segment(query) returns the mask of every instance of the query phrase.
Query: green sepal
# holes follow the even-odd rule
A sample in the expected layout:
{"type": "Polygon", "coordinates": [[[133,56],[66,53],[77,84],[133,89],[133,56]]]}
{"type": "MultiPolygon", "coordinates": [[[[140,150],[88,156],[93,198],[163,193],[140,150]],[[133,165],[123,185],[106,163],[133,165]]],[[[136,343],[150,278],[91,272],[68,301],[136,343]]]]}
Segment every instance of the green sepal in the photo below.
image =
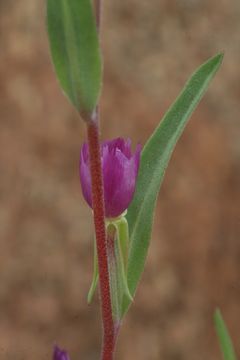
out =
{"type": "Polygon", "coordinates": [[[125,272],[126,274],[127,268],[128,255],[129,239],[129,232],[128,223],[125,217],[126,216],[122,216],[116,220],[115,223],[116,228],[118,233],[118,237],[119,245],[120,246],[123,259],[124,266],[125,272]]]}
{"type": "Polygon", "coordinates": [[[127,279],[127,268],[128,252],[129,236],[128,225],[127,221],[125,217],[121,217],[121,218],[117,220],[114,224],[116,228],[117,232],[117,243],[116,243],[118,254],[118,259],[120,275],[120,281],[122,282],[122,286],[124,294],[127,296],[130,301],[133,301],[133,298],[129,290],[127,279]]]}
{"type": "MultiPolygon", "coordinates": [[[[116,232],[116,235],[114,241],[114,251],[115,259],[108,259],[109,265],[111,288],[111,292],[112,300],[114,307],[114,312],[118,313],[118,318],[121,311],[120,309],[122,305],[123,296],[126,296],[132,303],[133,299],[129,290],[127,280],[127,268],[128,254],[129,236],[128,223],[123,213],[123,215],[119,217],[114,219],[110,219],[106,220],[106,232],[110,231],[109,230],[112,226],[116,232]]],[[[99,276],[97,254],[96,244],[96,240],[94,238],[94,248],[93,271],[93,275],[91,285],[88,293],[87,300],[89,305],[92,301],[93,297],[97,287],[99,276]]]]}
{"type": "Polygon", "coordinates": [[[112,244],[108,244],[108,264],[110,288],[111,300],[112,312],[114,321],[118,321],[120,319],[121,309],[121,301],[123,292],[122,285],[120,277],[118,262],[116,260],[117,257],[116,252],[116,230],[115,226],[111,223],[107,223],[106,226],[107,237],[109,237],[106,241],[113,241],[113,248],[112,244]]]}
{"type": "Polygon", "coordinates": [[[87,303],[90,304],[91,304],[95,291],[97,287],[99,276],[98,267],[97,252],[96,245],[96,241],[94,238],[94,251],[93,268],[93,276],[90,288],[88,294],[87,299],[87,303]]]}
{"type": "Polygon", "coordinates": [[[133,302],[133,298],[129,290],[127,278],[127,270],[128,254],[129,238],[129,234],[128,223],[125,217],[126,213],[123,213],[120,217],[113,219],[108,219],[106,223],[107,229],[109,225],[110,226],[114,226],[116,230],[117,235],[116,233],[115,252],[118,275],[119,296],[118,296],[122,306],[123,295],[127,297],[129,301],[133,302]]]}

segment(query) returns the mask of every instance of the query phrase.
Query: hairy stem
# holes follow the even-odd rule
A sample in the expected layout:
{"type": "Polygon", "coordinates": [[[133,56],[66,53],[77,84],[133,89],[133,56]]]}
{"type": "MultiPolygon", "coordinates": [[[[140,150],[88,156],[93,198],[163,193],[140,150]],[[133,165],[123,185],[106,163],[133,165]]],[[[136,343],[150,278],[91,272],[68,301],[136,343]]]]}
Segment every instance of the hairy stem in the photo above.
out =
{"type": "MultiPolygon", "coordinates": [[[[94,217],[97,251],[99,273],[100,293],[100,297],[102,313],[103,333],[103,340],[101,358],[103,360],[112,360],[113,358],[116,337],[118,328],[114,324],[111,299],[110,286],[110,279],[108,259],[109,250],[106,236],[105,223],[104,203],[103,182],[99,134],[99,107],[97,104],[96,110],[92,117],[91,121],[88,124],[88,139],[90,158],[90,164],[92,188],[92,202],[94,217]]],[[[100,33],[102,0],[95,0],[95,4],[96,24],[99,35],[100,33]]]]}
{"type": "Polygon", "coordinates": [[[110,289],[109,273],[108,268],[107,246],[105,226],[104,204],[103,189],[103,184],[101,162],[99,134],[97,119],[96,119],[88,124],[88,139],[90,158],[90,165],[92,184],[92,202],[93,208],[96,239],[99,271],[100,292],[103,327],[103,333],[102,360],[112,360],[113,356],[115,339],[115,333],[112,312],[110,289]]]}

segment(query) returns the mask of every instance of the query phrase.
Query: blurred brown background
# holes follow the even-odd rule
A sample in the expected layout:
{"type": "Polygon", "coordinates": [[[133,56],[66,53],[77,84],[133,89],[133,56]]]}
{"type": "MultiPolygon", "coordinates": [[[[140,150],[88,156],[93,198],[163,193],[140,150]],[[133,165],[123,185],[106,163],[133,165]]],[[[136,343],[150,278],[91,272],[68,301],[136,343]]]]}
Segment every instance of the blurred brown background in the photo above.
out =
{"type": "MultiPolygon", "coordinates": [[[[240,309],[240,113],[240,0],[105,0],[103,39],[105,59],[105,82],[102,100],[102,138],[110,138],[120,136],[132,138],[134,143],[144,143],[193,70],[205,60],[219,51],[225,50],[225,59],[222,67],[178,144],[166,176],[157,207],[153,236],[145,272],[134,304],[124,322],[115,359],[161,360],[215,360],[221,358],[214,332],[212,316],[216,306],[220,306],[239,353],[240,309]]],[[[79,149],[85,138],[85,129],[75,112],[60,91],[51,66],[45,29],[45,2],[37,0],[0,0],[0,9],[0,199],[0,358],[10,360],[50,360],[52,347],[55,342],[68,349],[72,360],[99,360],[100,342],[100,329],[98,300],[89,308],[86,303],[86,296],[91,278],[93,233],[91,215],[81,196],[78,174],[79,149]]]]}

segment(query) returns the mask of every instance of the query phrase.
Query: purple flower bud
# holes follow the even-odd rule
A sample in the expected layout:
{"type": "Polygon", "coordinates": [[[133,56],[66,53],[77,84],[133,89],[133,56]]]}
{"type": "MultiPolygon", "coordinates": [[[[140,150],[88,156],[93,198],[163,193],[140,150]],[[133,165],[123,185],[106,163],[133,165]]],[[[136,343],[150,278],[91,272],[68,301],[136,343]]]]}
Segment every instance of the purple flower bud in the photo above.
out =
{"type": "MultiPolygon", "coordinates": [[[[105,211],[106,218],[112,218],[117,217],[123,213],[128,207],[133,197],[135,189],[140,160],[141,145],[138,145],[134,154],[131,153],[131,143],[130,139],[126,140],[119,138],[110,141],[106,141],[101,144],[101,155],[103,174],[104,191],[105,211]]],[[[89,155],[88,146],[86,143],[82,145],[80,161],[80,178],[83,195],[87,203],[92,207],[91,180],[89,165],[89,155]]]]}
{"type": "Polygon", "coordinates": [[[70,360],[70,359],[66,351],[64,350],[62,350],[57,346],[54,347],[53,360],[70,360]]]}

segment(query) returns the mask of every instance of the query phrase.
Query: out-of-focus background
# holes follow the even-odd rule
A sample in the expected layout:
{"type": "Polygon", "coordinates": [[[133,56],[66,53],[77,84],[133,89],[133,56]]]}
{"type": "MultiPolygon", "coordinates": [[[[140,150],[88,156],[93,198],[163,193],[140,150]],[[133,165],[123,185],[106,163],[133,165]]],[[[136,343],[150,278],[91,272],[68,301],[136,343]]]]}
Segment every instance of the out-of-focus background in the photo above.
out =
{"type": "MultiPolygon", "coordinates": [[[[158,202],[151,245],[145,272],[134,303],[124,323],[118,344],[116,359],[129,360],[135,358],[139,360],[216,360],[221,358],[213,327],[213,313],[216,306],[220,306],[239,353],[240,309],[240,52],[240,4],[238,0],[126,0],[116,1],[104,0],[103,44],[105,59],[105,84],[101,103],[102,117],[102,135],[104,139],[120,136],[132,138],[134,145],[138,142],[144,143],[195,68],[212,55],[223,50],[225,54],[224,63],[178,144],[168,169],[158,202]]],[[[50,360],[53,343],[57,343],[69,350],[72,360],[99,360],[101,329],[97,296],[91,308],[86,305],[86,296],[91,278],[93,229],[90,211],[84,203],[79,185],[78,164],[80,146],[85,138],[85,127],[59,89],[51,65],[45,28],[45,3],[38,0],[0,0],[0,241],[0,358],[10,360],[50,360]]]]}

